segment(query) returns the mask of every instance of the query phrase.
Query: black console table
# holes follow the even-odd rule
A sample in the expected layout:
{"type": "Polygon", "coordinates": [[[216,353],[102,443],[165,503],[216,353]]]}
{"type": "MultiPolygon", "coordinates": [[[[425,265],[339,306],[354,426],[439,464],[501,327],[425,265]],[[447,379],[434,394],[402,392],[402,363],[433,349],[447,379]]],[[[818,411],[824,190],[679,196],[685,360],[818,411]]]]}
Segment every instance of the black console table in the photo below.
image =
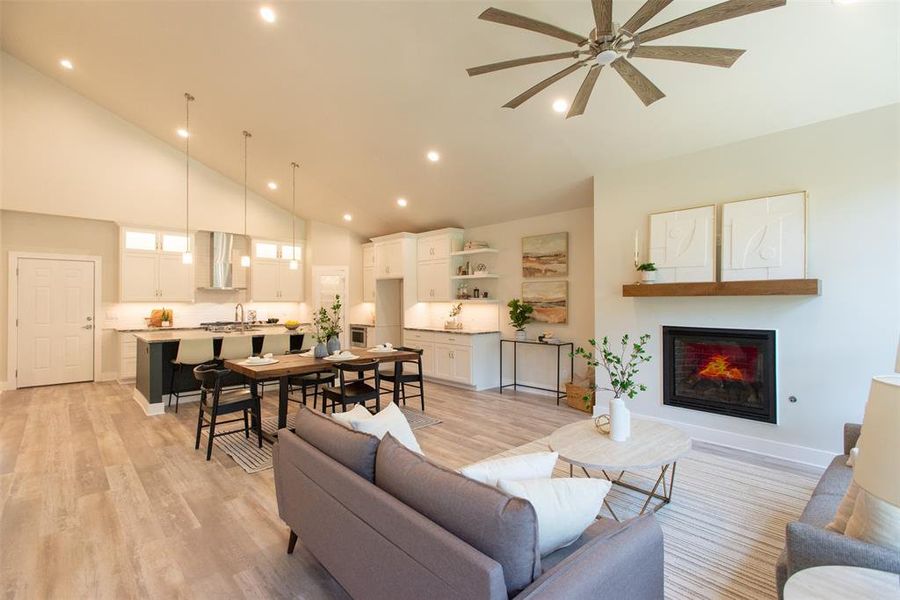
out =
{"type": "Polygon", "coordinates": [[[566,397],[566,392],[560,389],[561,348],[568,347],[570,356],[570,383],[573,383],[574,365],[574,359],[571,355],[574,351],[574,346],[572,342],[564,342],[560,341],[546,342],[531,340],[507,339],[500,339],[500,393],[502,394],[504,388],[509,387],[517,388],[522,387],[550,392],[556,394],[556,404],[560,405],[560,399],[566,397]],[[517,349],[519,344],[542,346],[556,349],[556,388],[554,389],[517,383],[517,349]],[[505,343],[512,344],[513,348],[513,383],[503,384],[503,347],[505,343]]]}

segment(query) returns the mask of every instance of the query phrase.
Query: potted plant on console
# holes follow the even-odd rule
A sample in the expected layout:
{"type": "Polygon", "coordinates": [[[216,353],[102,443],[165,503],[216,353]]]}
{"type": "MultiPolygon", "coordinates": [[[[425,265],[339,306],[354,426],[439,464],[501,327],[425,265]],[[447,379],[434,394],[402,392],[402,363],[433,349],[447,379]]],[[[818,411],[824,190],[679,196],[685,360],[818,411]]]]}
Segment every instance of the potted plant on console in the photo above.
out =
{"type": "Polygon", "coordinates": [[[510,323],[516,330],[515,336],[517,340],[526,340],[525,326],[531,321],[531,315],[534,309],[533,307],[517,298],[514,298],[508,302],[510,323]]]}
{"type": "Polygon", "coordinates": [[[654,283],[656,280],[657,268],[653,262],[648,262],[646,263],[642,263],[636,266],[636,270],[641,273],[641,283],[654,283]]]}
{"type": "Polygon", "coordinates": [[[336,295],[331,308],[331,314],[327,315],[328,321],[326,334],[327,344],[327,352],[330,354],[341,350],[339,336],[342,331],[341,318],[341,310],[342,306],[341,302],[340,295],[336,295]]]}
{"type": "MultiPolygon", "coordinates": [[[[597,387],[594,383],[590,384],[590,389],[612,392],[613,396],[609,403],[609,414],[595,415],[595,425],[599,431],[604,432],[608,423],[610,438],[614,441],[626,441],[630,436],[630,413],[623,398],[634,399],[638,393],[646,390],[646,386],[635,382],[639,366],[652,360],[646,351],[646,345],[650,338],[649,334],[641,335],[637,342],[630,342],[629,334],[625,334],[621,339],[621,352],[617,354],[611,350],[608,338],[604,337],[598,347],[595,339],[588,340],[593,349],[589,351],[580,346],[570,355],[584,358],[589,366],[594,368],[601,367],[607,372],[610,380],[610,387],[597,387]]],[[[591,401],[590,395],[586,395],[582,398],[587,404],[591,401]]]]}

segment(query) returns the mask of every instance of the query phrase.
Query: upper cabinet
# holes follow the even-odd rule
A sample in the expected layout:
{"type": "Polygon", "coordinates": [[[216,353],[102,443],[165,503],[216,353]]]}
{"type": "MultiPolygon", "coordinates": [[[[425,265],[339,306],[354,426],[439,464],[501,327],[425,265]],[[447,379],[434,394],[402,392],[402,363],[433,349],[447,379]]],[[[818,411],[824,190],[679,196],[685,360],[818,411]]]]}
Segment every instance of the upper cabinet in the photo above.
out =
{"type": "Polygon", "coordinates": [[[401,279],[409,277],[414,277],[415,249],[416,236],[407,232],[373,239],[374,245],[374,266],[376,279],[401,279]]]}
{"type": "Polygon", "coordinates": [[[286,242],[253,239],[251,243],[252,251],[252,261],[250,269],[251,299],[257,302],[303,302],[303,245],[298,243],[295,247],[286,242]],[[290,262],[293,258],[299,262],[297,269],[290,269],[290,262]]]}
{"type": "Polygon", "coordinates": [[[374,244],[369,243],[362,245],[363,265],[363,302],[375,303],[375,291],[375,255],[374,244]]]}
{"type": "Polygon", "coordinates": [[[194,264],[184,264],[182,254],[195,245],[184,232],[164,231],[123,227],[120,231],[120,301],[125,302],[152,302],[156,301],[189,302],[194,300],[194,264]]]}
{"type": "Polygon", "coordinates": [[[455,299],[455,293],[450,281],[453,274],[453,261],[450,254],[461,250],[463,242],[463,231],[459,229],[443,229],[438,231],[421,234],[417,241],[417,296],[419,302],[446,302],[455,299]]]}

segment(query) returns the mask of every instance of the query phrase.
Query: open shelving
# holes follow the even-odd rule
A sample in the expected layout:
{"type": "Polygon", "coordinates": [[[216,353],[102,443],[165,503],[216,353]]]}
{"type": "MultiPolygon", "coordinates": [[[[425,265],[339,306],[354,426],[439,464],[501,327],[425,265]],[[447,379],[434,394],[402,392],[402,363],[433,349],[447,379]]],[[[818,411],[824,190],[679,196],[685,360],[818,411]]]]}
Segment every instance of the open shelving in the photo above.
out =
{"type": "Polygon", "coordinates": [[[495,254],[499,253],[499,250],[495,248],[479,248],[477,249],[463,250],[451,252],[449,256],[467,256],[481,254],[495,254]]]}

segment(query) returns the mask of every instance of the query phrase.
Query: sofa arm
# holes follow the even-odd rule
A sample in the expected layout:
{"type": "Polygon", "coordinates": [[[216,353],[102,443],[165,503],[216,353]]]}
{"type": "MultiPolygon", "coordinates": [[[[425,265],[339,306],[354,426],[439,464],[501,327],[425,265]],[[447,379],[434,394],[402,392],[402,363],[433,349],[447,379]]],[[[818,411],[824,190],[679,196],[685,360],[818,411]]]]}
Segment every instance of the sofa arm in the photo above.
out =
{"type": "Polygon", "coordinates": [[[787,574],[789,576],[801,570],[816,566],[839,565],[869,568],[900,574],[900,554],[894,550],[849,537],[839,533],[797,521],[788,524],[786,530],[787,574]]]}
{"type": "Polygon", "coordinates": [[[605,600],[662,600],[664,596],[663,562],[664,554],[662,531],[652,513],[631,520],[621,529],[612,535],[592,540],[567,558],[544,573],[513,600],[585,600],[601,598],[605,600]]]}
{"type": "Polygon", "coordinates": [[[856,446],[861,432],[861,425],[852,423],[844,423],[843,434],[844,439],[843,446],[844,454],[849,454],[851,449],[856,446]]]}

